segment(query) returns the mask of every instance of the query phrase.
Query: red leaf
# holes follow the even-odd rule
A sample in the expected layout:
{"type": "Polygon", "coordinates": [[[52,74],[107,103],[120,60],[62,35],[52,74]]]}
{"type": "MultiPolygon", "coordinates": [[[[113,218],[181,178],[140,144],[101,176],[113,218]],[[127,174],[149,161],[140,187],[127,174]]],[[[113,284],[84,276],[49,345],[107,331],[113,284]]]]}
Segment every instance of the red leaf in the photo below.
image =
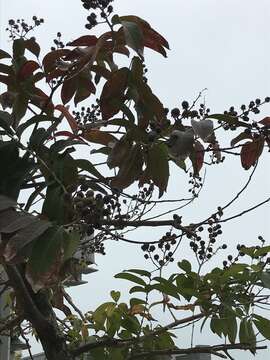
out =
{"type": "Polygon", "coordinates": [[[261,124],[262,124],[267,127],[270,126],[270,117],[266,117],[260,121],[258,122],[261,124]]]}
{"type": "Polygon", "coordinates": [[[68,131],[59,131],[55,133],[54,132],[54,137],[64,136],[72,139],[76,139],[82,141],[86,144],[86,142],[84,142],[84,141],[81,137],[74,134],[68,131]]]}
{"type": "Polygon", "coordinates": [[[26,79],[34,73],[34,71],[35,71],[40,68],[39,64],[36,62],[31,60],[26,62],[25,62],[20,69],[18,75],[19,80],[24,80],[26,79]]]}
{"type": "Polygon", "coordinates": [[[100,99],[100,106],[102,114],[104,120],[110,119],[111,117],[119,112],[121,106],[119,103],[123,97],[127,85],[129,70],[128,68],[122,68],[112,74],[109,80],[104,85],[100,99]]]}
{"type": "Polygon", "coordinates": [[[167,57],[167,55],[165,49],[162,47],[166,47],[168,49],[169,49],[169,45],[165,38],[163,37],[157,32],[153,29],[148,27],[143,29],[144,41],[144,46],[149,48],[160,53],[165,57],[167,57]]]}
{"type": "Polygon", "coordinates": [[[92,129],[92,130],[85,131],[82,136],[85,139],[91,142],[101,144],[106,146],[111,142],[117,142],[117,140],[114,136],[109,133],[103,131],[97,130],[92,129]]]}
{"type": "Polygon", "coordinates": [[[98,38],[96,36],[90,35],[84,35],[86,36],[82,36],[67,44],[69,46],[93,46],[97,44],[98,38]]]}
{"type": "Polygon", "coordinates": [[[256,162],[262,153],[264,145],[264,138],[260,136],[252,141],[253,142],[248,142],[244,144],[241,150],[240,157],[241,155],[241,161],[242,167],[246,170],[248,170],[251,166],[255,165],[256,162]]]}
{"type": "Polygon", "coordinates": [[[56,68],[57,69],[52,70],[46,77],[47,81],[50,81],[55,78],[66,75],[66,71],[61,70],[56,68]]]}
{"type": "Polygon", "coordinates": [[[35,38],[31,38],[27,40],[25,40],[25,48],[35,55],[37,57],[39,56],[40,52],[40,48],[39,44],[35,41],[35,38]]]}
{"type": "Polygon", "coordinates": [[[73,117],[65,106],[59,104],[59,105],[56,106],[55,109],[60,111],[65,117],[67,120],[70,126],[70,127],[74,133],[78,130],[78,125],[74,117],[73,117]]]}
{"type": "Polygon", "coordinates": [[[95,86],[94,85],[91,80],[83,77],[80,77],[78,81],[78,85],[76,94],[74,100],[75,105],[76,107],[78,103],[88,98],[92,93],[95,94],[96,90],[95,86]]]}
{"type": "Polygon", "coordinates": [[[44,67],[45,73],[47,74],[56,68],[56,62],[59,58],[60,59],[68,54],[69,54],[70,50],[66,49],[60,49],[49,52],[45,57],[44,57],[42,62],[44,67]]]}
{"type": "Polygon", "coordinates": [[[64,104],[68,103],[71,100],[75,93],[77,88],[77,79],[78,78],[74,77],[70,79],[66,79],[63,83],[61,90],[61,99],[63,103],[64,104]]]}
{"type": "Polygon", "coordinates": [[[195,147],[196,159],[196,169],[198,173],[201,169],[203,165],[205,152],[204,149],[203,145],[198,141],[196,141],[194,147],[195,147]]]}

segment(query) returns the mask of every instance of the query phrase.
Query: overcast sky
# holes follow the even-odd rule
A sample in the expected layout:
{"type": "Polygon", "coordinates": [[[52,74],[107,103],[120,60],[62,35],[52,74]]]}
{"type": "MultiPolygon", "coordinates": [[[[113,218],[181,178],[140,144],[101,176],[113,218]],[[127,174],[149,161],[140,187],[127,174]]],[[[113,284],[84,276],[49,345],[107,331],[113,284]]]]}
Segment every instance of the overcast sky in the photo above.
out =
{"type": "MultiPolygon", "coordinates": [[[[182,100],[192,101],[203,88],[208,89],[205,95],[205,102],[215,112],[222,112],[231,105],[239,106],[258,97],[263,98],[270,95],[269,45],[270,41],[269,29],[270,9],[269,0],[145,0],[130,1],[126,0],[115,0],[115,10],[122,15],[135,14],[144,18],[169,41],[171,50],[166,59],[151,51],[146,50],[146,61],[149,71],[149,83],[167,107],[179,106],[182,100]]],[[[9,18],[29,19],[34,15],[45,18],[45,24],[37,30],[35,35],[43,47],[44,51],[49,50],[57,30],[62,32],[64,41],[68,41],[88,32],[84,27],[87,12],[81,7],[79,0],[49,0],[45,1],[29,0],[0,0],[0,46],[5,49],[9,46],[4,29],[9,18]]],[[[107,300],[110,289],[121,289],[124,293],[128,285],[123,281],[112,279],[112,274],[131,267],[143,267],[148,266],[138,248],[116,243],[108,246],[108,255],[104,257],[97,257],[99,272],[86,277],[90,283],[71,291],[84,311],[95,308],[99,303],[107,300]]],[[[239,168],[239,158],[226,162],[219,170],[215,167],[207,172],[206,185],[198,202],[183,213],[185,223],[194,222],[203,218],[217,207],[233,196],[250,174],[239,168]]],[[[265,207],[225,227],[223,239],[232,245],[238,243],[253,244],[259,233],[269,238],[269,208],[265,207]]],[[[269,196],[269,170],[261,164],[251,187],[249,197],[240,200],[239,204],[231,210],[232,214],[264,199],[269,196]]],[[[168,197],[180,198],[186,196],[186,176],[181,171],[171,168],[172,177],[169,184],[168,197]]],[[[208,334],[200,336],[199,332],[195,340],[197,344],[209,344],[221,342],[218,338],[208,334]]],[[[158,232],[141,230],[131,236],[135,238],[154,239],[158,232]]],[[[253,359],[249,353],[236,354],[237,359],[253,359]]],[[[256,360],[265,359],[268,355],[264,352],[256,354],[256,360]]],[[[186,332],[183,345],[187,345],[190,333],[186,332]]],[[[261,116],[269,114],[270,109],[268,105],[261,116]]],[[[183,251],[177,255],[177,261],[182,258],[183,251]]],[[[221,262],[220,257],[215,263],[221,262]]],[[[175,264],[169,270],[173,271],[175,264]]]]}

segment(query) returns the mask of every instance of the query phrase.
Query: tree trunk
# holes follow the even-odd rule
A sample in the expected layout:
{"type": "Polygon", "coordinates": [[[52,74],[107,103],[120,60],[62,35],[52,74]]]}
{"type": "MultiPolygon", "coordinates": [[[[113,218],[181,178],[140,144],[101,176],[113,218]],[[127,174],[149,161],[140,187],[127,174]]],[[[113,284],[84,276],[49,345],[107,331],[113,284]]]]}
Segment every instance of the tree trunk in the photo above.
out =
{"type": "Polygon", "coordinates": [[[47,360],[74,360],[75,358],[68,349],[65,338],[59,328],[53,308],[48,298],[47,292],[46,290],[42,291],[42,290],[35,294],[30,286],[24,276],[24,268],[19,269],[15,266],[7,265],[6,270],[10,283],[15,292],[16,298],[16,303],[22,312],[25,319],[29,321],[36,332],[41,342],[47,360]]]}

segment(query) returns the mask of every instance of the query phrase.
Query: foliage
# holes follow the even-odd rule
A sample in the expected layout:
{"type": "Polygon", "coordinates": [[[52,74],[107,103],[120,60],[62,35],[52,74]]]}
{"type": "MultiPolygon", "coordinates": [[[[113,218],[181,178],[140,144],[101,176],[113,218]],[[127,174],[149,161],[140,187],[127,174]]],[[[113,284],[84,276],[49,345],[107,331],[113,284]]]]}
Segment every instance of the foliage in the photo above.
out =
{"type": "MultiPolygon", "coordinates": [[[[238,113],[234,107],[220,114],[211,114],[204,104],[197,105],[202,94],[190,105],[187,101],[170,111],[162,103],[148,83],[144,52],[148,48],[166,57],[169,46],[168,41],[148,23],[137,16],[120,16],[113,13],[112,0],[83,0],[83,7],[90,11],[86,26],[91,32],[64,45],[59,32],[51,50],[44,55],[41,46],[34,37],[29,37],[29,32],[44,21],[33,16],[33,25],[10,20],[8,28],[13,45],[11,54],[0,49],[0,82],[5,85],[5,90],[0,96],[0,164],[1,168],[0,189],[0,205],[1,265],[9,279],[2,283],[4,292],[9,289],[12,316],[3,320],[2,332],[18,330],[26,338],[29,334],[29,326],[40,340],[48,359],[70,359],[89,351],[94,359],[161,359],[166,355],[199,352],[208,352],[222,357],[227,356],[230,349],[243,349],[256,353],[260,336],[270,340],[270,321],[257,312],[258,307],[268,302],[270,284],[269,249],[261,235],[253,248],[237,244],[238,255],[234,258],[231,254],[219,267],[203,272],[204,266],[215,255],[226,248],[226,244],[217,245],[216,240],[222,233],[222,223],[243,214],[224,219],[224,210],[230,207],[247,188],[265,147],[270,148],[270,117],[255,121],[254,117],[270,99],[251,101],[248,106],[242,105],[238,113]],[[185,200],[183,206],[187,206],[197,198],[203,185],[201,175],[206,166],[221,164],[225,161],[224,154],[240,155],[239,166],[252,172],[247,183],[228,204],[218,208],[209,216],[197,223],[182,224],[181,216],[170,209],[168,219],[147,220],[146,214],[163,202],[170,206],[171,202],[165,195],[170,177],[172,164],[176,164],[191,185],[190,191],[191,197],[185,200]],[[77,278],[87,264],[87,253],[105,253],[104,243],[109,239],[137,244],[141,246],[145,259],[152,260],[153,270],[129,269],[114,277],[131,282],[129,303],[121,302],[120,291],[111,291],[111,300],[102,304],[95,310],[82,315],[65,290],[65,281],[71,277],[77,278]],[[223,345],[183,349],[173,331],[180,326],[190,326],[201,320],[201,332],[208,326],[211,332],[228,342],[223,345]],[[167,227],[163,237],[153,241],[146,239],[136,242],[125,237],[127,228],[152,227],[167,227]],[[186,258],[179,261],[177,272],[165,277],[163,270],[172,262],[179,247],[184,247],[186,238],[198,264],[195,268],[186,258]],[[154,307],[159,307],[172,316],[173,321],[165,326],[152,315],[154,307]],[[106,22],[110,30],[99,36],[92,35],[92,29],[100,22],[106,22]],[[77,149],[81,146],[92,151],[90,156],[78,157],[77,149]],[[230,145],[220,146],[224,130],[230,134],[230,145]],[[69,111],[70,103],[76,106],[84,101],[81,111],[69,111]],[[104,159],[102,170],[94,162],[97,154],[104,159]],[[121,56],[126,57],[126,65],[120,68],[116,61],[121,56]],[[60,309],[64,314],[62,319],[56,319],[54,308],[60,309]]],[[[267,199],[244,212],[251,211],[270,201],[267,199]]]]}

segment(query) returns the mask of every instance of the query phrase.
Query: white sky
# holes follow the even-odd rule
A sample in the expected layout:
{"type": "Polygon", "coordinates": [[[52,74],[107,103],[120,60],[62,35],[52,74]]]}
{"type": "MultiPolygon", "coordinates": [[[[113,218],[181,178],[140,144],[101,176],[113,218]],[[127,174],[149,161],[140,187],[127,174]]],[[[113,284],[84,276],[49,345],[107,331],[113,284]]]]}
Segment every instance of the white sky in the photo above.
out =
{"type": "MultiPolygon", "coordinates": [[[[162,0],[139,0],[133,1],[115,0],[115,9],[120,15],[135,14],[150,22],[153,27],[166,37],[170,44],[171,49],[166,60],[152,51],[146,51],[146,61],[149,71],[149,83],[167,107],[179,106],[183,99],[192,101],[203,88],[208,88],[205,100],[208,106],[215,112],[222,112],[231,105],[239,106],[258,97],[263,98],[270,94],[269,44],[270,40],[269,30],[270,8],[270,0],[162,0]]],[[[45,24],[37,30],[35,35],[45,50],[49,50],[57,31],[62,31],[64,42],[88,33],[84,26],[87,13],[80,5],[80,1],[62,0],[53,1],[21,0],[0,0],[0,48],[8,47],[4,28],[9,18],[23,18],[27,20],[36,15],[45,19],[45,24]]],[[[124,281],[113,279],[112,275],[124,269],[148,267],[139,248],[116,243],[108,246],[107,257],[97,257],[99,272],[86,277],[90,283],[71,291],[80,307],[85,311],[95,308],[98,304],[107,300],[111,289],[126,291],[128,285],[124,281]]],[[[224,163],[220,168],[214,167],[208,170],[205,187],[198,202],[183,213],[184,223],[195,222],[203,218],[217,207],[232,198],[249,174],[240,168],[239,158],[224,163]]],[[[258,210],[255,214],[251,214],[224,227],[223,240],[233,245],[239,243],[252,244],[259,233],[269,238],[269,208],[265,207],[258,210]]],[[[268,160],[267,152],[259,167],[248,198],[244,196],[237,206],[230,210],[232,214],[269,196],[269,171],[263,163],[268,160]]],[[[168,197],[180,198],[186,196],[186,176],[180,171],[173,168],[169,186],[168,197]]],[[[208,334],[200,335],[199,330],[195,343],[204,344],[220,343],[220,339],[208,334]]],[[[154,239],[159,233],[147,230],[140,230],[131,237],[135,239],[154,239]]],[[[248,352],[235,355],[240,360],[254,358],[248,352]]],[[[184,341],[183,346],[187,345],[190,334],[189,330],[180,338],[184,341]]],[[[256,359],[264,360],[270,352],[261,352],[256,355],[256,359]]],[[[183,253],[190,254],[184,247],[178,254],[177,260],[181,259],[183,253]]],[[[215,259],[211,265],[220,262],[225,258],[225,253],[221,259],[215,259]]],[[[265,106],[263,116],[269,113],[269,107],[265,106]]],[[[176,265],[172,265],[169,271],[174,271],[176,265]]],[[[38,349],[35,344],[32,349],[38,349]]]]}

